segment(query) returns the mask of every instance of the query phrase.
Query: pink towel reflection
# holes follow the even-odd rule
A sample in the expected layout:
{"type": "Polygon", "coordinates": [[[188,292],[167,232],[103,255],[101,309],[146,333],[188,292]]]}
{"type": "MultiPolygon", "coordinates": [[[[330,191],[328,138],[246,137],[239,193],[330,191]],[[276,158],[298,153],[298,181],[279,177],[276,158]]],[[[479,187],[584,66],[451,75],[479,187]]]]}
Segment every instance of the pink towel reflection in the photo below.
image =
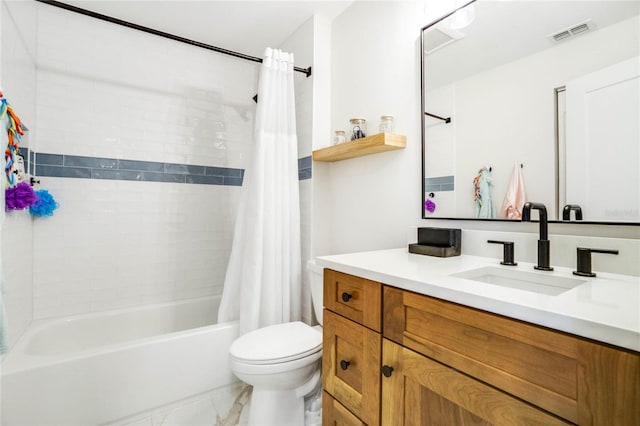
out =
{"type": "Polygon", "coordinates": [[[514,165],[511,177],[501,209],[501,217],[508,219],[522,219],[522,207],[526,200],[526,193],[522,173],[521,165],[515,164],[514,165]]]}

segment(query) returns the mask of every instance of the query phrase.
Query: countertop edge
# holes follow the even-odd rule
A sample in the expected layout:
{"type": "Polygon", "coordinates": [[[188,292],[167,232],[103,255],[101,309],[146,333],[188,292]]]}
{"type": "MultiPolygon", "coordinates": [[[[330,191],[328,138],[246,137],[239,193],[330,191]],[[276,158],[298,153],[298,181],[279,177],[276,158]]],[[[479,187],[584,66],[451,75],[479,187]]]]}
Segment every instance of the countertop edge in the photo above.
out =
{"type": "Polygon", "coordinates": [[[401,289],[445,300],[472,308],[478,309],[547,328],[619,347],[625,349],[640,352],[640,332],[617,327],[568,315],[564,315],[515,303],[511,303],[489,297],[464,292],[424,282],[417,281],[332,260],[325,257],[317,257],[316,262],[319,266],[345,273],[362,277],[401,289]]]}

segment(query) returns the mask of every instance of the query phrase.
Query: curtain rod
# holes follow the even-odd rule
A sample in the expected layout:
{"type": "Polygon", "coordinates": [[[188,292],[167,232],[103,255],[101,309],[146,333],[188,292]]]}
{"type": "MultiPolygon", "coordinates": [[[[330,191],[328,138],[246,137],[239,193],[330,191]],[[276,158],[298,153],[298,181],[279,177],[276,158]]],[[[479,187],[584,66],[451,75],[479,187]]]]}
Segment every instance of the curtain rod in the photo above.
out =
{"type": "MultiPolygon", "coordinates": [[[[196,41],[179,36],[143,26],[119,19],[74,6],[61,2],[53,0],[36,0],[36,1],[90,17],[144,32],[187,44],[228,55],[238,58],[261,63],[264,61],[260,58],[256,57],[196,41]]],[[[307,77],[311,77],[311,67],[303,68],[294,66],[294,70],[298,72],[304,73],[307,77]]]]}

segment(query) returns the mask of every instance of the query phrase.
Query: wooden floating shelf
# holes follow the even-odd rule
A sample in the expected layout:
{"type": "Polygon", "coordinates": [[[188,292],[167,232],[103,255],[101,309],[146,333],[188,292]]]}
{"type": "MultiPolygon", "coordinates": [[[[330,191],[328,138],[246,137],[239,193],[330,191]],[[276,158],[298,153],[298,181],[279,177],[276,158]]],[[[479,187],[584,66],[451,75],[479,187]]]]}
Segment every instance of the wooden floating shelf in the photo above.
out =
{"type": "Polygon", "coordinates": [[[387,133],[380,133],[371,136],[339,144],[313,151],[312,157],[313,161],[332,162],[393,150],[402,149],[406,148],[406,136],[397,134],[387,133]]]}

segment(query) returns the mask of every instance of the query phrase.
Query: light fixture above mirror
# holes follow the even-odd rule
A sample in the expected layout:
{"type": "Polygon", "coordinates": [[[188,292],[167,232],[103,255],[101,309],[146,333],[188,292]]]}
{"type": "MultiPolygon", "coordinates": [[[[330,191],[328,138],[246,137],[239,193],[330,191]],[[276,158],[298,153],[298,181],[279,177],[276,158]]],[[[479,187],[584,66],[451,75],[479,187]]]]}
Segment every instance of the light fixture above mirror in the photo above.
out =
{"type": "Polygon", "coordinates": [[[450,16],[442,21],[442,25],[450,29],[457,30],[463,29],[471,24],[475,18],[475,4],[470,4],[464,7],[468,0],[453,0],[452,10],[457,10],[450,16]]]}

